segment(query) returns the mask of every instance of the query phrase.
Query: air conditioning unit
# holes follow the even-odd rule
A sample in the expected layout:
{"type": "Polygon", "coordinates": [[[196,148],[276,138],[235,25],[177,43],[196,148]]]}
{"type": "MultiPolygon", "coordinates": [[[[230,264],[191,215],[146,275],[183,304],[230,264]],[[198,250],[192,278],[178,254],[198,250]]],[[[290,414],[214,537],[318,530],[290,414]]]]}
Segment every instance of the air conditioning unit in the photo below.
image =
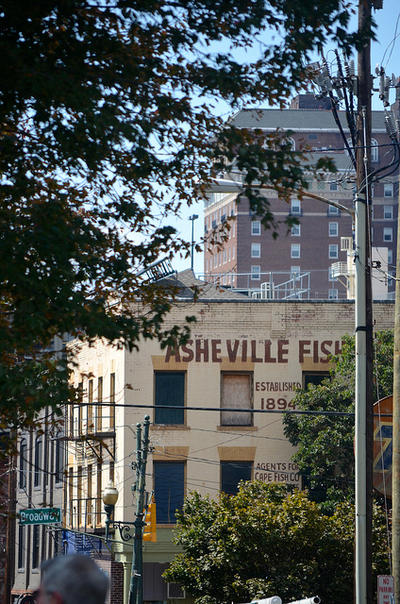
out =
{"type": "Polygon", "coordinates": [[[184,589],[179,584],[175,583],[169,583],[168,581],[167,586],[167,598],[170,599],[185,599],[186,597],[186,593],[184,589]]]}
{"type": "Polygon", "coordinates": [[[342,237],[340,238],[340,242],[341,248],[340,246],[341,251],[352,251],[353,247],[353,241],[352,237],[342,237]]]}

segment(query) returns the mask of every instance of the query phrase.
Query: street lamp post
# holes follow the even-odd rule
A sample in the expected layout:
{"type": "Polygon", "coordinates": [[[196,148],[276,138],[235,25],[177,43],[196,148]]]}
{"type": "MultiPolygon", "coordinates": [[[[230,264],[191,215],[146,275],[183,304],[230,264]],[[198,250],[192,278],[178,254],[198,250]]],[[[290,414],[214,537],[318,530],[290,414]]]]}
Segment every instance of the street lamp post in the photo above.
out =
{"type": "Polygon", "coordinates": [[[115,505],[118,499],[118,491],[113,484],[111,480],[105,489],[104,489],[102,497],[106,514],[106,530],[105,534],[106,542],[108,542],[109,538],[109,531],[111,522],[111,517],[113,513],[115,505]]]}
{"type": "Polygon", "coordinates": [[[191,269],[193,272],[194,262],[194,221],[200,217],[196,214],[192,214],[194,215],[189,216],[189,220],[192,222],[191,233],[191,269]]]}

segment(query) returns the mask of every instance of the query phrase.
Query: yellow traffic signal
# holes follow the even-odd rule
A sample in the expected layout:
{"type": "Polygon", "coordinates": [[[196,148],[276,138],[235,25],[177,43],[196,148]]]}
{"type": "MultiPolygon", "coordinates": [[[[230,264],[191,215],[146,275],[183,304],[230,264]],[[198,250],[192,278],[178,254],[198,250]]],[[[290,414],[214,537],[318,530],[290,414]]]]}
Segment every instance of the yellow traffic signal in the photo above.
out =
{"type": "Polygon", "coordinates": [[[144,517],[145,525],[143,533],[143,541],[150,542],[157,542],[156,527],[156,504],[153,496],[148,507],[144,517]]]}

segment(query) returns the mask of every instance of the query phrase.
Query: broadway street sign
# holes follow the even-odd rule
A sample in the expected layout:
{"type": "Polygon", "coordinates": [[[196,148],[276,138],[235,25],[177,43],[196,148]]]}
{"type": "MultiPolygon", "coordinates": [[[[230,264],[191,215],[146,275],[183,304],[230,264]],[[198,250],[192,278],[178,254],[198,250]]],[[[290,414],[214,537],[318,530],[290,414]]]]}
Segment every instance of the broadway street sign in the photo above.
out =
{"type": "Polygon", "coordinates": [[[61,508],[44,508],[40,509],[36,508],[37,509],[30,509],[20,510],[19,514],[20,520],[20,525],[29,525],[48,524],[61,523],[61,508]]]}

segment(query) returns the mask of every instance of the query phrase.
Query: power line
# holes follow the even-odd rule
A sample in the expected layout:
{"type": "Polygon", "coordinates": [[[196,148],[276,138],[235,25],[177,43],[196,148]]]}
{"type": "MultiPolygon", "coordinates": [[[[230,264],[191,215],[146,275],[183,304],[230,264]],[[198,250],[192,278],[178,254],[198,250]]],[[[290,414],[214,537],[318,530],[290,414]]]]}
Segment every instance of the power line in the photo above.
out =
{"type": "MultiPolygon", "coordinates": [[[[186,406],[178,407],[174,405],[135,404],[128,403],[124,404],[115,404],[116,407],[144,409],[163,409],[178,410],[180,409],[194,411],[205,411],[209,412],[213,411],[221,413],[221,412],[263,414],[269,413],[274,414],[315,415],[338,416],[345,416],[354,417],[354,412],[330,411],[326,411],[320,410],[316,411],[306,410],[287,410],[253,409],[249,408],[245,409],[238,408],[204,407],[186,406]]],[[[109,403],[94,402],[90,404],[95,406],[108,405],[109,403]]],[[[70,405],[71,403],[66,403],[70,405]]]]}

